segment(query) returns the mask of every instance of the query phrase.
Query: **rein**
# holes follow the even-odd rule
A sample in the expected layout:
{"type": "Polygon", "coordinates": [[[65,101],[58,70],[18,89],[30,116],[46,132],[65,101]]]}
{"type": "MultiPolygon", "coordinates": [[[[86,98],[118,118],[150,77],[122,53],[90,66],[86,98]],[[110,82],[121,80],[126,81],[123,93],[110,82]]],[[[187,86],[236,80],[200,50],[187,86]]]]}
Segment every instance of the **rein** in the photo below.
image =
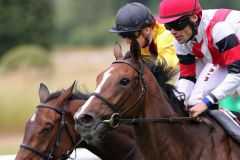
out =
{"type": "MultiPolygon", "coordinates": [[[[130,106],[124,111],[120,113],[117,113],[116,111],[122,107],[120,106],[114,105],[114,104],[104,97],[97,93],[95,93],[91,94],[95,96],[104,102],[109,107],[115,112],[110,118],[111,119],[105,120],[103,120],[102,123],[106,123],[108,124],[110,128],[115,128],[121,123],[129,125],[133,125],[137,123],[150,123],[148,122],[155,123],[163,123],[182,122],[188,121],[199,122],[203,122],[201,121],[203,120],[198,117],[166,117],[146,118],[134,118],[126,119],[122,118],[123,115],[135,107],[136,105],[141,99],[145,94],[147,90],[146,87],[146,85],[144,81],[143,76],[144,67],[143,60],[140,60],[141,67],[140,70],[135,66],[127,61],[123,60],[119,60],[112,63],[123,63],[128,65],[134,69],[138,74],[138,78],[139,80],[136,84],[131,91],[131,94],[123,101],[126,102],[127,102],[128,99],[133,92],[135,88],[139,85],[142,87],[141,92],[137,98],[132,104],[131,106],[130,106]]],[[[124,103],[121,104],[124,105],[124,103]]]]}
{"type": "Polygon", "coordinates": [[[157,123],[164,123],[181,122],[191,121],[198,122],[203,122],[201,121],[203,120],[198,117],[167,117],[165,118],[139,118],[125,119],[121,118],[120,117],[119,122],[122,123],[130,125],[133,125],[137,123],[144,123],[148,122],[157,123]]]}
{"type": "Polygon", "coordinates": [[[41,104],[36,107],[37,108],[45,108],[53,110],[59,114],[61,115],[61,120],[59,129],[57,135],[56,140],[50,152],[49,153],[45,153],[33,147],[26,144],[22,144],[21,143],[20,148],[23,148],[32,152],[47,160],[50,160],[55,159],[54,156],[55,149],[60,145],[60,139],[61,133],[63,129],[64,128],[65,128],[70,139],[72,143],[73,144],[74,144],[72,148],[68,150],[66,154],[64,154],[58,158],[63,159],[69,158],[69,157],[71,153],[81,142],[81,140],[79,141],[75,144],[75,143],[70,133],[66,120],[66,113],[67,115],[66,105],[65,105],[63,110],[57,108],[47,104],[41,104]]]}

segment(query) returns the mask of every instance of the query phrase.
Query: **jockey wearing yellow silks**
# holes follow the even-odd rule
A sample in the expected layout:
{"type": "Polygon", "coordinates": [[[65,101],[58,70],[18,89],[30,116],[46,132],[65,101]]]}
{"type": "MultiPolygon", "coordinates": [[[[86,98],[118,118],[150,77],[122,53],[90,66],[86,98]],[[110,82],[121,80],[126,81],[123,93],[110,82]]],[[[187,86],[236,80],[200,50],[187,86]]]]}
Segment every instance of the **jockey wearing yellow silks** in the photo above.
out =
{"type": "Polygon", "coordinates": [[[118,35],[125,39],[126,43],[131,44],[132,39],[136,39],[142,49],[142,56],[146,59],[153,58],[159,61],[163,58],[167,61],[168,64],[174,67],[178,64],[178,59],[176,56],[175,50],[173,44],[174,39],[170,32],[165,29],[164,25],[158,23],[155,19],[151,12],[144,4],[136,3],[129,3],[121,7],[118,11],[116,17],[115,27],[112,27],[108,32],[118,33],[118,35]]]}

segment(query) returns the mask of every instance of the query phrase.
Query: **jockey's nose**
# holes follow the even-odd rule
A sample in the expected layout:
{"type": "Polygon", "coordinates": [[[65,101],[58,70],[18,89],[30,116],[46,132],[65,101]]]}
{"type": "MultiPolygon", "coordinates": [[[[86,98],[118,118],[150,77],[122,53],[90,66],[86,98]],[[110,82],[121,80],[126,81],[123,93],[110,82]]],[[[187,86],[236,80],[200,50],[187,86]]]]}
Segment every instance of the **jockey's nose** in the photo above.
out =
{"type": "Polygon", "coordinates": [[[84,127],[90,127],[93,123],[94,121],[94,117],[90,114],[82,114],[78,116],[74,116],[75,122],[76,124],[81,126],[84,127]]]}

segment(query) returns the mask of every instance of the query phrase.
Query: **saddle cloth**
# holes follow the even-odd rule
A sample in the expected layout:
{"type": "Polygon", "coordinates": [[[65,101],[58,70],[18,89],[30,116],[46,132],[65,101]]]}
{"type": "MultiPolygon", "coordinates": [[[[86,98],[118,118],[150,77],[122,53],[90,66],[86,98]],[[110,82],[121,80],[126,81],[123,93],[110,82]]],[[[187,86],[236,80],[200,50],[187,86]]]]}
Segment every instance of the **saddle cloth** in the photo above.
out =
{"type": "Polygon", "coordinates": [[[222,126],[229,135],[239,143],[240,143],[240,124],[236,116],[229,110],[225,108],[219,108],[221,109],[213,110],[209,110],[209,114],[222,126]]]}

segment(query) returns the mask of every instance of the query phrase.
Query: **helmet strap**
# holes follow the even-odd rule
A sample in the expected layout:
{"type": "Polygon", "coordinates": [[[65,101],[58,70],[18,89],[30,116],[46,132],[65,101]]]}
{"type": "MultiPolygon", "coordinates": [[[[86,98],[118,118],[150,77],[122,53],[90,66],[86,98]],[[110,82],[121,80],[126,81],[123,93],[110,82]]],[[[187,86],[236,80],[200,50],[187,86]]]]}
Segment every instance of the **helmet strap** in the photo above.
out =
{"type": "Polygon", "coordinates": [[[141,33],[144,39],[144,46],[143,44],[142,48],[147,48],[145,47],[149,46],[152,41],[152,35],[150,31],[151,36],[149,37],[145,34],[147,33],[141,33]]]}
{"type": "Polygon", "coordinates": [[[198,16],[198,21],[195,23],[190,20],[189,23],[189,24],[192,29],[192,35],[188,40],[186,43],[187,43],[192,40],[194,39],[194,38],[198,33],[198,28],[200,21],[199,17],[198,16]]]}
{"type": "Polygon", "coordinates": [[[145,48],[150,45],[150,41],[149,38],[144,38],[144,44],[142,48],[145,48]]]}

